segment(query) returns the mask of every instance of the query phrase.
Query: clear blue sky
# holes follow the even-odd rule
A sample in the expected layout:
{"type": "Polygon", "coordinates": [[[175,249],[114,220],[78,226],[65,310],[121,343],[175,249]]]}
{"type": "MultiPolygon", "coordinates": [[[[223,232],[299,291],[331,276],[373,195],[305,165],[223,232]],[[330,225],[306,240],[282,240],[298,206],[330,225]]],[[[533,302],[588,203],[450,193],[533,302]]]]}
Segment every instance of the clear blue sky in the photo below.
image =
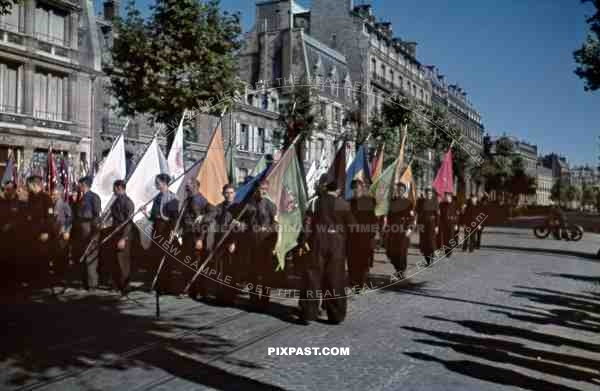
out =
{"type": "MultiPolygon", "coordinates": [[[[536,144],[542,153],[557,152],[565,155],[571,164],[598,164],[600,127],[600,91],[593,93],[583,91],[583,83],[573,72],[575,65],[572,53],[584,40],[587,29],[584,18],[594,10],[590,4],[581,4],[579,0],[427,0],[371,0],[376,16],[392,22],[395,35],[418,42],[417,55],[421,63],[437,65],[450,81],[459,83],[466,91],[482,115],[486,131],[493,135],[509,134],[536,144]]],[[[244,31],[249,30],[255,21],[255,0],[220,0],[224,9],[241,12],[244,31]]],[[[153,0],[136,0],[140,7],[146,6],[153,0]]],[[[298,1],[309,8],[310,0],[298,1]]]]}

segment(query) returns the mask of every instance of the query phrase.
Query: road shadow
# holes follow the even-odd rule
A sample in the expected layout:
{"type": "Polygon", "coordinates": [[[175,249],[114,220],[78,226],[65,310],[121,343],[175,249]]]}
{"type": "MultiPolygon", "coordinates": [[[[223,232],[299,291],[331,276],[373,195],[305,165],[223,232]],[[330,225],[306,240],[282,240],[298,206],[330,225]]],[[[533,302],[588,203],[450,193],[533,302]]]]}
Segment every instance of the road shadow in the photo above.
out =
{"type": "Polygon", "coordinates": [[[487,245],[483,244],[481,249],[514,251],[535,253],[542,254],[549,254],[567,256],[577,257],[582,258],[588,260],[592,260],[596,262],[600,262],[595,253],[594,254],[571,250],[553,249],[544,248],[526,247],[515,246],[497,245],[487,245]]]}
{"type": "Polygon", "coordinates": [[[600,276],[587,276],[570,274],[560,273],[542,272],[544,273],[537,273],[537,274],[542,276],[559,277],[573,280],[577,281],[590,282],[600,285],[600,276]]]}
{"type": "MultiPolygon", "coordinates": [[[[215,330],[218,325],[246,315],[236,311],[233,315],[215,317],[215,322],[207,323],[203,318],[216,315],[213,310],[197,304],[165,311],[159,321],[152,317],[152,306],[146,308],[137,306],[133,301],[123,300],[113,295],[99,296],[90,295],[83,297],[52,297],[42,296],[34,301],[14,303],[3,302],[0,320],[2,326],[0,361],[0,387],[4,390],[37,387],[73,378],[86,379],[87,387],[103,389],[105,381],[118,388],[122,383],[125,390],[130,386],[147,383],[153,380],[145,378],[145,371],[153,375],[161,374],[155,381],[164,382],[177,379],[222,390],[245,389],[279,389],[272,386],[221,369],[209,364],[235,350],[240,343],[217,336],[215,330]]],[[[231,364],[243,368],[261,369],[256,363],[237,360],[231,364]]]]}
{"type": "Polygon", "coordinates": [[[509,324],[470,320],[457,320],[436,316],[425,316],[425,318],[441,323],[434,329],[404,326],[403,329],[416,334],[414,342],[441,350],[436,356],[417,351],[404,352],[410,358],[442,364],[446,369],[466,376],[499,384],[535,391],[558,390],[569,391],[579,389],[548,380],[545,375],[560,378],[570,381],[587,383],[591,389],[600,385],[600,379],[597,371],[600,366],[600,360],[596,358],[600,351],[600,345],[589,338],[600,331],[600,296],[591,293],[567,292],[547,288],[529,287],[520,285],[511,290],[498,290],[525,303],[520,306],[509,306],[464,299],[439,296],[440,300],[449,300],[483,305],[492,313],[506,315],[509,324]],[[560,326],[561,333],[548,333],[537,330],[531,325],[547,325],[560,326]],[[459,359],[446,359],[444,350],[460,355],[459,359]],[[522,370],[514,370],[506,365],[517,367],[522,370]],[[572,330],[566,334],[563,330],[572,330]]]}

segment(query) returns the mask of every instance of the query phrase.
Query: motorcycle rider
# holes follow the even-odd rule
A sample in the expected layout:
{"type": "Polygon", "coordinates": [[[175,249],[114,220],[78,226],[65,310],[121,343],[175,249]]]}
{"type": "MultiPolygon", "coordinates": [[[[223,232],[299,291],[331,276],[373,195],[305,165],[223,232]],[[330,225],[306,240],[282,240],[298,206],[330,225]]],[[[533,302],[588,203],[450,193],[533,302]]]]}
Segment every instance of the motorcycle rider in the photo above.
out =
{"type": "Polygon", "coordinates": [[[564,239],[568,241],[570,240],[567,227],[567,220],[566,215],[562,209],[558,206],[553,206],[550,211],[549,220],[548,222],[549,228],[552,232],[552,233],[556,240],[564,239]]]}

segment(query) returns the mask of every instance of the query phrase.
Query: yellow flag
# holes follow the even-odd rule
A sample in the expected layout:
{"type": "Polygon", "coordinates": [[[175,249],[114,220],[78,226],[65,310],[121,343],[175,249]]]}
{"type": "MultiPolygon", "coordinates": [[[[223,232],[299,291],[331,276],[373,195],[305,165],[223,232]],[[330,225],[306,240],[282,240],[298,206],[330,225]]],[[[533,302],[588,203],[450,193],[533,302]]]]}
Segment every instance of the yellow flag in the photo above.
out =
{"type": "Polygon", "coordinates": [[[405,154],[405,148],[407,137],[407,125],[403,125],[401,142],[399,154],[397,161],[396,169],[394,177],[394,183],[400,183],[402,175],[405,170],[404,156],[405,154]]]}
{"type": "Polygon", "coordinates": [[[416,193],[416,188],[410,163],[404,172],[399,181],[399,182],[405,185],[408,192],[408,197],[411,201],[414,208],[416,205],[417,196],[416,193]]]}
{"type": "Polygon", "coordinates": [[[221,203],[224,199],[222,195],[222,188],[228,181],[227,168],[225,156],[225,151],[221,127],[219,126],[215,131],[209,144],[205,158],[197,174],[197,179],[200,183],[200,192],[207,200],[210,204],[215,205],[221,203]]]}

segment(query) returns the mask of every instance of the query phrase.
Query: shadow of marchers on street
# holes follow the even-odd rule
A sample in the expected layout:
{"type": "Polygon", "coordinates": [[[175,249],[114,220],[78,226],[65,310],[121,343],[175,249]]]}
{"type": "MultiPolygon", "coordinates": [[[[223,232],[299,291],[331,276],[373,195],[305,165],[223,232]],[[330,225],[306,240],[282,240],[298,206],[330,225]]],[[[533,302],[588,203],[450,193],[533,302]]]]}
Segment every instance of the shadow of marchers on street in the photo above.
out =
{"type": "MultiPolygon", "coordinates": [[[[4,305],[0,321],[4,325],[0,342],[3,348],[0,354],[1,388],[8,389],[39,386],[60,381],[70,377],[85,376],[84,372],[92,369],[101,368],[117,371],[110,377],[128,377],[127,371],[133,368],[149,369],[153,366],[168,372],[174,377],[220,389],[266,388],[270,386],[215,368],[196,360],[169,353],[170,349],[180,350],[188,355],[208,357],[222,357],[237,346],[231,341],[205,332],[214,328],[210,323],[198,328],[180,321],[164,320],[156,321],[151,314],[144,316],[123,313],[119,307],[123,302],[114,297],[63,298],[64,303],[55,299],[4,305]],[[150,352],[161,351],[160,358],[150,352]]],[[[255,363],[238,362],[242,368],[256,367],[255,363]]],[[[196,312],[190,316],[206,317],[209,312],[204,314],[196,312]]],[[[147,381],[140,376],[140,382],[147,381]]]]}
{"type": "Polygon", "coordinates": [[[404,327],[404,329],[418,333],[426,334],[443,341],[423,339],[416,339],[414,341],[432,346],[449,348],[456,352],[481,358],[490,361],[519,366],[532,370],[577,381],[584,381],[595,384],[597,376],[595,372],[589,372],[588,369],[593,371],[600,366],[600,361],[567,354],[526,347],[521,343],[485,337],[473,336],[454,332],[453,333],[429,330],[413,327],[404,327]],[[586,369],[576,369],[569,366],[578,366],[586,369]]]}
{"type": "Polygon", "coordinates": [[[429,319],[447,322],[451,322],[460,325],[473,331],[479,334],[494,335],[518,338],[532,341],[557,347],[564,346],[568,346],[579,349],[595,352],[600,352],[600,345],[589,341],[581,341],[570,338],[560,336],[541,333],[527,328],[522,328],[510,325],[501,325],[493,323],[480,321],[468,320],[457,321],[434,316],[425,316],[429,319]]]}
{"type": "Polygon", "coordinates": [[[575,280],[576,281],[591,282],[600,285],[600,276],[586,276],[570,274],[560,273],[542,272],[544,273],[537,273],[538,275],[545,276],[558,277],[575,280]]]}
{"type": "Polygon", "coordinates": [[[533,391],[580,391],[580,390],[539,379],[528,376],[512,370],[485,364],[469,360],[444,360],[425,353],[415,352],[406,352],[404,354],[412,358],[424,361],[435,362],[445,366],[448,370],[474,378],[494,383],[510,386],[514,386],[533,391]]]}

